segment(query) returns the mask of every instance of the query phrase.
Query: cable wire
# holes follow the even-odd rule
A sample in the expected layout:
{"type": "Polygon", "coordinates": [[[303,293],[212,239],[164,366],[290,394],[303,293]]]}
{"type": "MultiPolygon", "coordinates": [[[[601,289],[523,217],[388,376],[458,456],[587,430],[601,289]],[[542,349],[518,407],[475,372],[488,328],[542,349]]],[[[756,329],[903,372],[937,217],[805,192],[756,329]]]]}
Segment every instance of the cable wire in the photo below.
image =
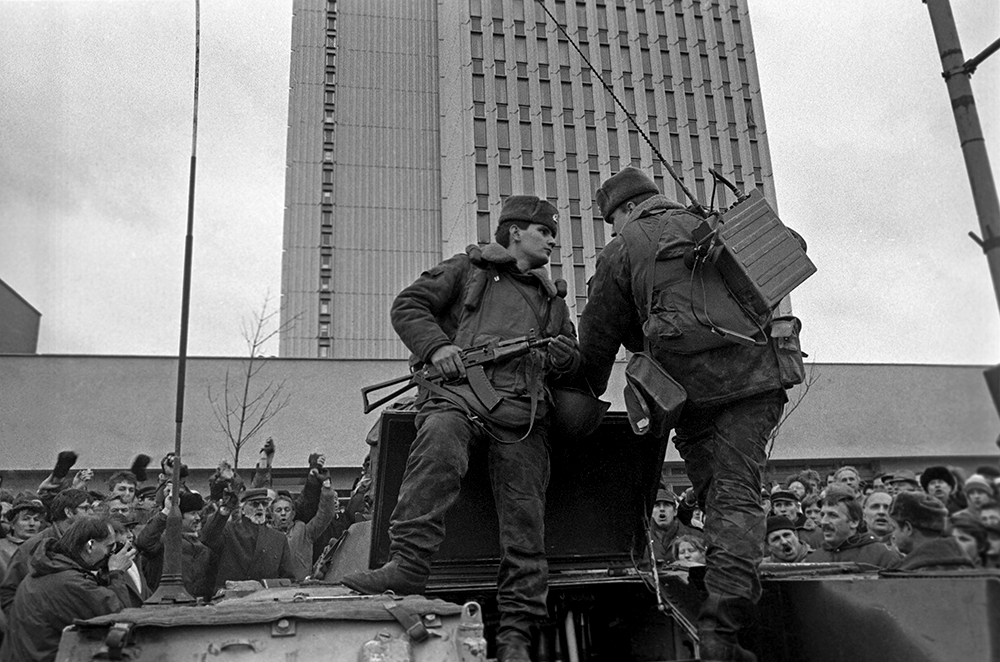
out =
{"type": "Polygon", "coordinates": [[[704,215],[704,208],[673,169],[650,139],[647,134],[637,122],[615,93],[613,89],[603,78],[600,73],[592,64],[575,41],[545,5],[543,0],[536,0],[538,4],[549,17],[557,28],[564,36],[608,92],[629,121],[636,129],[661,163],[692,203],[693,211],[700,215],[704,215]]]}

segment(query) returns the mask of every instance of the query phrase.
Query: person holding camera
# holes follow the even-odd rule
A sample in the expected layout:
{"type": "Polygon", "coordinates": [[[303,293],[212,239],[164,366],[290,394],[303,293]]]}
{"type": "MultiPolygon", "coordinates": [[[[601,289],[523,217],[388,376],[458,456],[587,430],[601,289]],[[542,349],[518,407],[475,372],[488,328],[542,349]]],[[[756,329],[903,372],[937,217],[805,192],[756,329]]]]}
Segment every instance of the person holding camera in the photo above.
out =
{"type": "Polygon", "coordinates": [[[111,522],[103,518],[83,517],[72,522],[58,539],[45,539],[31,561],[31,572],[18,588],[8,619],[8,630],[0,650],[0,662],[20,662],[26,660],[50,661],[55,659],[63,629],[78,619],[87,619],[121,611],[128,600],[126,573],[133,564],[135,549],[128,545],[116,546],[118,536],[111,522]]]}

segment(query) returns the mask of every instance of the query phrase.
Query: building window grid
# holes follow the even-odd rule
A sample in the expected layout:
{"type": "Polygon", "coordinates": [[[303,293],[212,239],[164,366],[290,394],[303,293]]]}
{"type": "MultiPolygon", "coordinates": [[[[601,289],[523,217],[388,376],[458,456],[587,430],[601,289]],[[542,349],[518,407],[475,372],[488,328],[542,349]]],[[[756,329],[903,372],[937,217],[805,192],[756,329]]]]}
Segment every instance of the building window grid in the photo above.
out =
{"type": "MultiPolygon", "coordinates": [[[[627,49],[622,49],[622,59],[621,66],[625,74],[635,65],[640,66],[644,83],[650,87],[654,76],[657,72],[653,71],[650,53],[640,51],[638,63],[633,63],[627,49]]],[[[685,53],[686,64],[684,89],[693,91],[692,79],[697,78],[710,83],[712,79],[712,73],[710,68],[713,63],[706,58],[701,58],[698,64],[702,70],[699,76],[690,71],[690,55],[685,53]]],[[[556,156],[554,146],[550,142],[551,148],[546,151],[546,188],[550,195],[556,195],[554,164],[556,156]]],[[[654,136],[658,127],[655,96],[650,104],[647,94],[643,100],[646,104],[646,120],[650,129],[650,134],[654,136]]],[[[533,153],[530,146],[526,148],[521,146],[521,156],[524,161],[523,174],[525,183],[533,182],[533,168],[527,164],[531,163],[533,153]]],[[[672,92],[666,92],[665,97],[667,105],[667,120],[663,128],[676,132],[676,108],[671,108],[672,102],[672,92]]],[[[572,93],[572,85],[563,85],[561,87],[561,95],[565,100],[562,108],[567,111],[563,117],[570,117],[574,108],[574,101],[572,93]]],[[[709,120],[707,125],[712,127],[711,134],[715,135],[714,127],[716,114],[713,95],[707,94],[702,98],[698,99],[698,107],[703,99],[708,110],[709,120]]],[[[613,107],[606,113],[611,121],[609,135],[609,146],[614,145],[610,150],[615,156],[618,151],[617,133],[613,119],[615,115],[613,107]]],[[[602,218],[594,218],[594,232],[595,248],[603,248],[605,235],[602,218]]],[[[670,52],[665,49],[660,52],[663,65],[663,71],[659,78],[661,80],[669,80],[671,71],[670,58],[670,52]]],[[[574,163],[576,136],[562,140],[565,145],[568,165],[574,163]]],[[[695,125],[694,118],[698,117],[697,108],[693,112],[689,112],[689,133],[697,141],[698,135],[695,125]]],[[[566,58],[563,54],[560,58],[561,63],[559,79],[564,82],[573,78],[568,76],[569,71],[565,64],[566,58]]],[[[635,157],[631,154],[637,151],[637,134],[630,130],[629,141],[630,160],[635,157]]],[[[551,88],[542,92],[543,99],[548,102],[547,107],[549,111],[547,120],[551,123],[551,88]],[[545,93],[548,92],[548,99],[545,93]]],[[[585,106],[593,104],[593,97],[592,86],[582,96],[585,106]]],[[[718,141],[713,141],[713,160],[718,166],[722,158],[718,153],[718,141]]],[[[635,109],[635,101],[630,88],[625,96],[629,98],[628,105],[630,112],[643,109],[635,109]]],[[[732,120],[727,123],[736,125],[735,106],[730,110],[727,106],[727,120],[732,120]]],[[[686,37],[686,30],[681,15],[677,24],[679,36],[686,37]]],[[[589,154],[592,150],[591,139],[587,136],[588,146],[587,164],[589,169],[593,162],[589,154]]],[[[519,101],[525,98],[525,85],[518,84],[517,91],[519,101]]],[[[681,158],[678,144],[674,156],[675,165],[681,163],[681,158]]],[[[721,34],[721,29],[722,20],[717,23],[713,23],[717,37],[721,34]]],[[[728,68],[719,62],[720,70],[724,77],[728,77],[728,68]]],[[[530,122],[528,122],[529,129],[526,134],[522,128],[518,137],[531,135],[530,122]]],[[[704,193],[704,182],[703,178],[695,185],[704,193]]],[[[584,111],[583,117],[593,117],[594,112],[588,109],[584,111]]],[[[750,111],[748,115],[752,126],[752,106],[748,106],[744,109],[750,111]]],[[[537,40],[540,47],[547,48],[547,41],[537,40]]],[[[521,77],[525,77],[526,69],[522,68],[517,72],[521,77]]],[[[597,11],[599,25],[601,21],[600,16],[604,13],[599,7],[597,11]]],[[[679,136],[673,134],[671,142],[679,142],[679,136]]],[[[570,136],[569,129],[570,124],[567,124],[567,131],[563,138],[570,136]]],[[[523,117],[526,109],[523,103],[520,110],[523,117]]],[[[607,68],[611,69],[612,64],[609,58],[606,64],[607,68]]],[[[657,37],[663,37],[665,32],[661,32],[657,37]]],[[[573,179],[577,177],[577,173],[572,173],[573,179]]],[[[548,82],[544,81],[544,87],[548,87],[548,82]]],[[[747,83],[743,81],[743,87],[748,87],[747,83]]],[[[573,237],[575,243],[579,234],[573,237]]],[[[686,103],[690,104],[690,100],[686,97],[686,103]]],[[[547,53],[538,59],[546,58],[547,53]]],[[[654,140],[654,145],[658,144],[658,140],[654,140]]],[[[594,126],[591,121],[587,126],[594,126]]],[[[703,23],[699,28],[704,29],[703,23]]],[[[506,85],[505,79],[501,84],[506,85]]],[[[660,171],[657,163],[656,170],[660,171]]],[[[578,11],[578,18],[582,15],[578,11]]],[[[682,45],[686,46],[686,39],[682,45]]],[[[710,86],[706,88],[702,88],[710,90],[710,86]]],[[[656,21],[658,27],[660,22],[656,21]]],[[[636,118],[642,121],[641,117],[636,118]]],[[[734,158],[739,159],[738,155],[734,158]]]]}

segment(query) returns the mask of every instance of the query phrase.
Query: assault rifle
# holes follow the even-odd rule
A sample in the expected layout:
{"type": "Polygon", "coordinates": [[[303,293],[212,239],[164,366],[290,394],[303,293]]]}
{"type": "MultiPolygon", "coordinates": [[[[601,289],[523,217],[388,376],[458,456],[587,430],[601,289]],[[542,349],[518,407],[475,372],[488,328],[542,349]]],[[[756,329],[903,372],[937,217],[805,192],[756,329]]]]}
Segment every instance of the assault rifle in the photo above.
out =
{"type": "MultiPolygon", "coordinates": [[[[506,340],[497,340],[463,350],[459,353],[461,360],[466,369],[466,378],[474,393],[490,412],[499,405],[501,399],[486,376],[483,366],[488,363],[501,362],[525,355],[535,348],[544,348],[552,338],[536,338],[533,332],[528,335],[506,340]]],[[[444,381],[444,376],[432,365],[410,374],[361,388],[365,414],[416,386],[420,379],[436,382],[444,381]],[[404,386],[374,402],[369,402],[369,395],[393,385],[404,382],[404,386]]]]}

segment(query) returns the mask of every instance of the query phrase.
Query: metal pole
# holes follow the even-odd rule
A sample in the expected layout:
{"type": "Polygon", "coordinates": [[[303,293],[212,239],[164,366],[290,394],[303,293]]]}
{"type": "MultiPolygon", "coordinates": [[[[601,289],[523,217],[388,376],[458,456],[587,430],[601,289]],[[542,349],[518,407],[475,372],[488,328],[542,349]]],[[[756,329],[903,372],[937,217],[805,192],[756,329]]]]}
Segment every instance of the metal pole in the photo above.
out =
{"type": "Polygon", "coordinates": [[[200,46],[200,0],[195,0],[195,58],[192,145],[190,165],[182,299],[175,422],[175,445],[172,472],[171,506],[164,537],[164,562],[160,583],[156,592],[146,600],[147,604],[165,604],[194,602],[194,598],[187,593],[183,585],[181,540],[182,518],[179,508],[182,433],[185,389],[186,367],[193,246],[194,202],[196,163],[200,46]]]}
{"type": "Polygon", "coordinates": [[[966,73],[964,57],[949,0],[926,0],[943,68],[943,75],[945,79],[959,135],[980,227],[982,238],[970,233],[983,250],[986,255],[998,305],[1000,308],[1000,206],[970,81],[970,73],[966,73]]]}

